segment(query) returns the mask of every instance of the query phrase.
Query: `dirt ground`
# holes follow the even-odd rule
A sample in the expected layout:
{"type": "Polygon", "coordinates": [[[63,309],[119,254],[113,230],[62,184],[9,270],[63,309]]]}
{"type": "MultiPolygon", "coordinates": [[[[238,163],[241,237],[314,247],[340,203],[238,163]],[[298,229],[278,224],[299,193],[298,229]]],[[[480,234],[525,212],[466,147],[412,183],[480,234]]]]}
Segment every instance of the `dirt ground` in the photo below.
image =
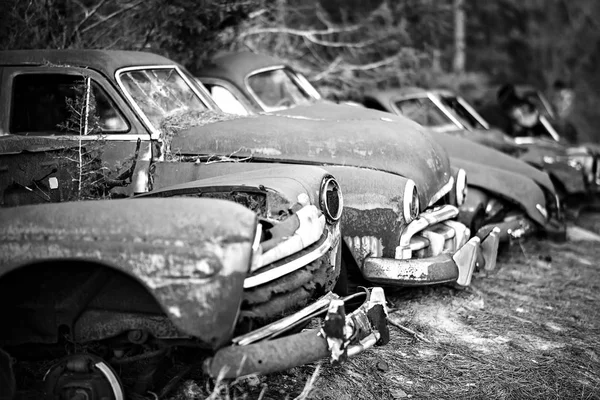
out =
{"type": "MultiPolygon", "coordinates": [[[[387,291],[390,309],[389,318],[414,333],[391,326],[391,341],[387,346],[372,349],[342,365],[334,366],[326,361],[266,377],[254,377],[219,386],[217,391],[212,384],[188,379],[174,395],[173,399],[293,399],[297,398],[337,400],[380,399],[600,399],[600,242],[589,240],[584,231],[583,238],[588,240],[558,244],[543,240],[518,241],[501,254],[497,270],[487,276],[478,276],[466,291],[448,287],[435,287],[415,290],[387,291]]],[[[599,219],[587,221],[589,227],[600,224],[599,219]]]]}

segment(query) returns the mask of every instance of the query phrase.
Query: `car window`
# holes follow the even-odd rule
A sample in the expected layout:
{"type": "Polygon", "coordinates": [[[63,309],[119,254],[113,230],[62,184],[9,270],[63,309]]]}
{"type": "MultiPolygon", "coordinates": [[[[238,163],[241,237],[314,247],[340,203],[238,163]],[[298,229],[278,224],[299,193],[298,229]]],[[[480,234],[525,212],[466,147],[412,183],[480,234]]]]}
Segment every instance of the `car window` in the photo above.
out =
{"type": "Polygon", "coordinates": [[[313,101],[313,97],[298,84],[294,79],[293,72],[286,69],[277,69],[266,71],[255,74],[248,77],[247,81],[252,93],[256,96],[260,103],[264,105],[266,111],[275,111],[289,108],[298,105],[309,104],[313,101]]]}
{"type": "Polygon", "coordinates": [[[172,114],[194,110],[201,111],[208,109],[177,69],[173,68],[158,68],[138,69],[120,73],[119,77],[124,89],[148,119],[154,128],[158,130],[163,119],[172,114]]]}
{"type": "MultiPolygon", "coordinates": [[[[81,111],[76,108],[83,108],[83,98],[85,91],[85,82],[83,77],[79,75],[57,74],[23,74],[15,77],[13,81],[13,90],[10,129],[11,133],[80,133],[68,120],[81,111]],[[79,96],[80,102],[76,101],[79,96]]],[[[94,124],[89,133],[121,133],[129,131],[129,127],[123,116],[103,89],[96,82],[92,81],[91,102],[95,114],[91,116],[94,124]]]]}
{"type": "Polygon", "coordinates": [[[217,104],[221,110],[227,113],[241,115],[249,115],[249,113],[245,106],[242,104],[230,90],[221,85],[215,84],[204,84],[209,91],[213,99],[217,104]]]}
{"type": "Polygon", "coordinates": [[[452,121],[428,98],[416,98],[412,99],[407,99],[398,101],[395,103],[396,107],[400,112],[403,115],[425,126],[433,127],[438,126],[442,126],[452,124],[452,121]]]}
{"type": "Polygon", "coordinates": [[[482,129],[484,128],[478,120],[462,105],[456,97],[452,96],[441,96],[440,100],[446,107],[463,125],[472,129],[482,129]]]}

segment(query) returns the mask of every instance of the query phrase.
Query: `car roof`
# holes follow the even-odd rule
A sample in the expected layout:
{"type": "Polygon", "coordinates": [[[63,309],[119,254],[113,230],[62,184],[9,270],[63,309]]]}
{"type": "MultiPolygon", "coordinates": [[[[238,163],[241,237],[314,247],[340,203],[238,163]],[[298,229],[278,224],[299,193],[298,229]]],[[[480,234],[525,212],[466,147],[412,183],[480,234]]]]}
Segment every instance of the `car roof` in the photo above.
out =
{"type": "Polygon", "coordinates": [[[244,88],[244,80],[247,75],[260,69],[277,66],[288,65],[281,60],[274,57],[262,54],[258,54],[248,51],[239,52],[225,53],[215,57],[203,65],[197,75],[198,77],[215,78],[226,80],[232,83],[240,88],[244,88]]]}
{"type": "Polygon", "coordinates": [[[147,52],[112,50],[81,50],[16,50],[0,51],[0,65],[5,66],[26,64],[35,66],[40,65],[54,64],[59,65],[67,65],[79,67],[88,67],[98,71],[109,77],[114,77],[115,71],[121,68],[126,67],[149,65],[179,65],[173,61],[156,54],[147,52]]]}

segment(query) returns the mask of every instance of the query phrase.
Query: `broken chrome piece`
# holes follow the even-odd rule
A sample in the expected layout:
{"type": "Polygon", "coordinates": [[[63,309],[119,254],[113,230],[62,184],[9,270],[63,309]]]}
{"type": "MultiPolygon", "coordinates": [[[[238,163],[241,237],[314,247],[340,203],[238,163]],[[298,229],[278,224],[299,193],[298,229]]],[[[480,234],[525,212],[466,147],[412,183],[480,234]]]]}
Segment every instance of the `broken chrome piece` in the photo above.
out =
{"type": "MultiPolygon", "coordinates": [[[[206,373],[214,378],[231,379],[252,374],[265,374],[280,371],[328,357],[334,358],[329,343],[336,343],[337,348],[343,350],[335,355],[344,353],[346,357],[351,357],[375,345],[384,345],[389,339],[385,306],[385,296],[382,288],[373,288],[341,299],[330,296],[318,300],[319,304],[326,303],[325,309],[328,313],[326,321],[322,329],[307,330],[293,335],[274,338],[277,334],[287,330],[299,321],[304,321],[307,316],[314,316],[318,311],[314,308],[301,311],[286,321],[263,328],[242,337],[234,339],[237,343],[252,343],[245,345],[233,345],[218,350],[213,357],[205,360],[203,368],[206,373]],[[361,306],[347,315],[344,304],[364,295],[365,299],[361,306]]],[[[340,356],[336,359],[340,361],[344,359],[340,356]]]]}
{"type": "Polygon", "coordinates": [[[325,228],[325,217],[319,209],[313,205],[307,205],[296,212],[295,215],[299,221],[299,226],[293,234],[267,251],[263,252],[260,256],[260,266],[257,268],[262,268],[276,261],[296,253],[314,243],[318,241],[325,228]]]}
{"type": "Polygon", "coordinates": [[[479,237],[475,236],[469,240],[466,245],[460,248],[452,257],[458,268],[458,276],[456,280],[456,283],[461,286],[467,286],[471,283],[472,276],[476,266],[478,256],[478,252],[481,242],[479,237]]]}
{"type": "Polygon", "coordinates": [[[380,284],[384,284],[392,286],[416,286],[447,283],[456,283],[461,286],[469,286],[474,271],[479,267],[491,270],[495,267],[495,262],[498,249],[500,229],[492,227],[484,231],[480,230],[477,235],[467,240],[470,230],[462,224],[455,221],[446,221],[431,228],[424,229],[422,235],[411,237],[411,246],[415,247],[423,245],[423,250],[419,249],[416,255],[424,258],[398,259],[371,257],[365,258],[361,270],[365,279],[380,284]],[[448,230],[453,230],[454,235],[450,234],[448,230]]]}
{"type": "MultiPolygon", "coordinates": [[[[295,313],[246,334],[233,338],[232,342],[237,345],[243,346],[251,344],[258,341],[271,338],[296,326],[306,320],[314,317],[325,311],[332,300],[339,299],[339,296],[331,292],[329,292],[316,301],[303,309],[295,313]]],[[[361,292],[346,298],[354,298],[363,294],[361,292]]]]}
{"type": "Polygon", "coordinates": [[[496,266],[496,262],[500,240],[500,233],[501,231],[499,227],[495,227],[489,234],[481,243],[481,249],[483,256],[485,264],[483,269],[488,272],[494,270],[496,266]]]}
{"type": "MultiPolygon", "coordinates": [[[[325,318],[321,332],[326,339],[331,356],[332,363],[335,362],[345,361],[347,356],[347,343],[345,339],[347,333],[345,328],[347,327],[344,303],[342,300],[331,300],[327,314],[325,318]]],[[[352,332],[351,327],[349,332],[352,332]]]]}
{"type": "Polygon", "coordinates": [[[416,234],[435,224],[448,220],[457,216],[458,214],[458,208],[451,205],[445,205],[438,208],[421,213],[419,217],[406,226],[400,238],[399,246],[396,247],[395,258],[402,260],[410,259],[412,257],[411,240],[416,234]]]}

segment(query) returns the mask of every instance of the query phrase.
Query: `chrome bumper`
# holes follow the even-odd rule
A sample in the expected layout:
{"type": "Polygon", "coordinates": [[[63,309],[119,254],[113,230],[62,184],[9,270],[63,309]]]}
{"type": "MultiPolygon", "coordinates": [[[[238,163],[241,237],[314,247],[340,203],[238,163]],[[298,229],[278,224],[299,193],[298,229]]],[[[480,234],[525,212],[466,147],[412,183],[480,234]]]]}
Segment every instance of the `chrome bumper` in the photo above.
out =
{"type": "Polygon", "coordinates": [[[478,234],[469,239],[470,231],[465,225],[449,219],[458,215],[458,208],[449,205],[425,212],[407,226],[401,236],[399,245],[396,249],[396,258],[366,257],[362,267],[362,275],[371,282],[393,286],[418,286],[453,282],[461,286],[469,286],[476,267],[492,271],[495,267],[499,243],[500,229],[494,227],[478,234]]]}
{"type": "Polygon", "coordinates": [[[387,312],[385,306],[385,296],[382,288],[376,287],[341,299],[333,293],[329,293],[299,312],[242,336],[232,339],[233,345],[218,350],[215,355],[204,362],[204,372],[214,378],[231,379],[252,374],[265,374],[284,370],[329,357],[332,362],[341,362],[375,345],[385,345],[389,340],[389,333],[387,325],[387,312]],[[312,318],[324,315],[325,319],[321,329],[313,329],[286,336],[281,336],[304,325],[312,318]],[[364,296],[363,304],[351,313],[346,314],[346,306],[364,296]]]}

